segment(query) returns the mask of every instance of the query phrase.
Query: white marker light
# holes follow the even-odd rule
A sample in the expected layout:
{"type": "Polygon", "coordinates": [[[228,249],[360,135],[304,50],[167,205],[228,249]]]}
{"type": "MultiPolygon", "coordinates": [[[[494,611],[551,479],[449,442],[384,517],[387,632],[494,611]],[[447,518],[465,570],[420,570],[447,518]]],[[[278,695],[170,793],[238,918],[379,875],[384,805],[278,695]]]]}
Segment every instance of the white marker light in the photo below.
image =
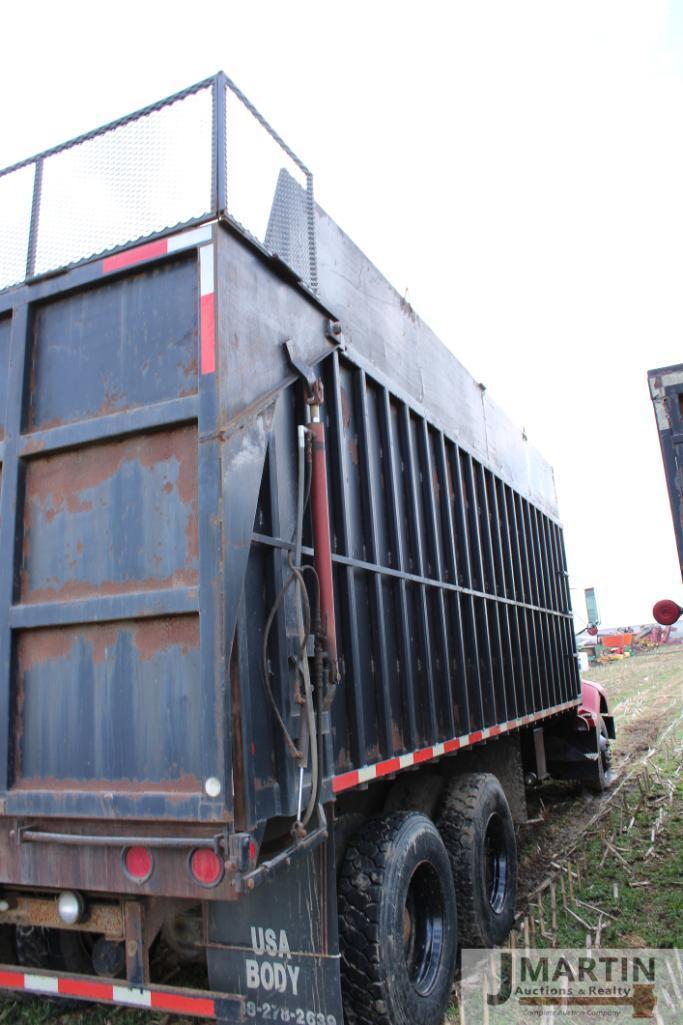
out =
{"type": "Polygon", "coordinates": [[[79,894],[68,891],[61,894],[58,899],[58,912],[59,916],[64,923],[68,925],[75,925],[81,918],[84,911],[84,903],[82,898],[79,894]]]}
{"type": "Polygon", "coordinates": [[[212,798],[215,798],[219,796],[221,792],[221,784],[218,778],[214,777],[209,777],[205,783],[205,791],[208,796],[212,798]]]}

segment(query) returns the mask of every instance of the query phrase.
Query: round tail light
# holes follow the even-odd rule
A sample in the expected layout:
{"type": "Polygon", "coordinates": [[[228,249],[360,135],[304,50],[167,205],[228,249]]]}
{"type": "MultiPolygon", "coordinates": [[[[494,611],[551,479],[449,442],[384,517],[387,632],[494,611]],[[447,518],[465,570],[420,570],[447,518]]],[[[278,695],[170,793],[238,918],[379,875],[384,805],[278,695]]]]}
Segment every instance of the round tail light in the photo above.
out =
{"type": "Polygon", "coordinates": [[[655,603],[653,610],[653,616],[658,623],[665,626],[670,626],[677,622],[683,611],[674,601],[668,599],[664,599],[655,603]]]}
{"type": "Polygon", "coordinates": [[[193,851],[190,857],[189,864],[190,872],[195,882],[204,887],[213,887],[221,881],[224,871],[224,864],[222,860],[213,850],[206,848],[200,848],[193,851]]]}
{"type": "Polygon", "coordinates": [[[147,848],[140,846],[135,847],[130,847],[124,850],[122,860],[124,869],[129,878],[138,883],[146,882],[152,874],[154,867],[154,863],[152,854],[147,848]]]}

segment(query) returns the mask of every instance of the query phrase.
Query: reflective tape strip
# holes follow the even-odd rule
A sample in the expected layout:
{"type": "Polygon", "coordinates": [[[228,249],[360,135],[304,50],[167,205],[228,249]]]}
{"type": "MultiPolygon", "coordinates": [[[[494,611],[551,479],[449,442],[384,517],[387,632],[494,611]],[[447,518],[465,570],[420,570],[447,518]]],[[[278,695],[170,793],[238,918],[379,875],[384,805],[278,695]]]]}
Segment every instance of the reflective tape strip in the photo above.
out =
{"type": "Polygon", "coordinates": [[[213,246],[204,246],[199,249],[200,263],[200,331],[201,373],[206,374],[215,372],[215,341],[216,337],[215,322],[214,275],[214,255],[213,246]]]}
{"type": "Polygon", "coordinates": [[[173,992],[169,990],[140,989],[101,980],[70,976],[59,977],[53,974],[16,971],[7,966],[0,968],[0,989],[19,990],[38,994],[66,996],[104,1003],[111,1003],[125,1006],[166,1011],[198,1017],[216,1018],[216,1003],[213,997],[185,992],[173,992]]]}
{"type": "Polygon", "coordinates": [[[500,734],[573,708],[579,708],[580,698],[554,706],[537,713],[527,715],[466,734],[408,754],[398,755],[388,760],[347,772],[333,778],[333,793],[339,793],[371,781],[454,752],[462,748],[485,741],[500,734]]]}
{"type": "Polygon", "coordinates": [[[202,374],[215,373],[216,365],[215,351],[216,341],[216,318],[214,272],[214,249],[212,244],[213,232],[211,223],[172,236],[142,244],[105,258],[101,262],[102,273],[107,274],[190,248],[199,247],[200,297],[200,365],[202,374]]]}
{"type": "Polygon", "coordinates": [[[168,252],[173,253],[194,246],[199,246],[212,240],[212,226],[207,224],[173,236],[167,239],[168,252]]]}
{"type": "Polygon", "coordinates": [[[102,259],[102,273],[106,274],[134,266],[141,263],[193,247],[200,246],[212,240],[212,224],[208,224],[165,238],[154,240],[122,251],[102,259]]]}
{"type": "Polygon", "coordinates": [[[152,1005],[151,994],[148,990],[136,989],[114,985],[113,990],[113,1001],[128,1006],[151,1008],[152,1005]]]}
{"type": "Polygon", "coordinates": [[[160,239],[113,255],[102,260],[102,273],[109,273],[136,265],[140,263],[166,255],[168,251],[168,239],[160,239]]]}
{"type": "Polygon", "coordinates": [[[57,978],[28,973],[24,975],[24,990],[32,992],[50,994],[59,994],[59,981],[57,978]]]}

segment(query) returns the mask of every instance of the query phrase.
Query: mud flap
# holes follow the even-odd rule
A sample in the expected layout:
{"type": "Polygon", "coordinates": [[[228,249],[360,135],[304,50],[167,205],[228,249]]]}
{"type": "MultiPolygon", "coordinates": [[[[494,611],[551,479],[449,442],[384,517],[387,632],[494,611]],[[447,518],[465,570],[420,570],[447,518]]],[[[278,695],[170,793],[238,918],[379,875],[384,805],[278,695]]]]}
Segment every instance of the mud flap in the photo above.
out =
{"type": "MultiPolygon", "coordinates": [[[[211,903],[208,914],[208,965],[210,988],[215,991],[239,994],[245,998],[243,1022],[266,1025],[281,1021],[285,1025],[343,1025],[340,983],[334,843],[331,835],[327,842],[293,860],[289,867],[236,902],[211,903]]],[[[231,1018],[224,1018],[221,1025],[238,1025],[231,1018]]]]}

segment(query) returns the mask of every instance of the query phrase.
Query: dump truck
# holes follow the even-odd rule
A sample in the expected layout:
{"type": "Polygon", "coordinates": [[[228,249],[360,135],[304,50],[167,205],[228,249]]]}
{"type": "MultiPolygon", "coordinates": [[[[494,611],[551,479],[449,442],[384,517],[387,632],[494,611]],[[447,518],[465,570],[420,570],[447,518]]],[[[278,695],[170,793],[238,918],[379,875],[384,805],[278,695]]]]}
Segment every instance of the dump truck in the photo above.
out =
{"type": "Polygon", "coordinates": [[[219,1021],[313,1025],[438,1025],[449,999],[458,946],[500,944],[514,921],[517,879],[516,825],[526,819],[526,788],[550,776],[607,786],[612,720],[602,688],[579,680],[564,544],[551,469],[489,396],[314,200],[312,174],[226,75],[221,73],[170,98],[0,172],[0,889],[0,989],[20,993],[146,1008],[219,1021]]]}

